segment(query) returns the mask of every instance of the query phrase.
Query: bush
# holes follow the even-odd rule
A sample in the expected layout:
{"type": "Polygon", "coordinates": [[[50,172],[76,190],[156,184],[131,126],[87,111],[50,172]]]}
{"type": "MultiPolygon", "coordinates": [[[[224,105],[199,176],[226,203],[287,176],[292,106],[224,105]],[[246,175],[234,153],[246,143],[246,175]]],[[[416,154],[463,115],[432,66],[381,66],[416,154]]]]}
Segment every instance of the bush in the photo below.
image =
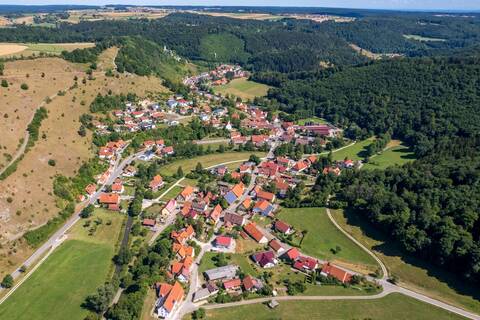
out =
{"type": "Polygon", "coordinates": [[[3,279],[1,283],[1,286],[8,289],[12,287],[14,283],[13,277],[9,274],[7,274],[3,279]]]}
{"type": "Polygon", "coordinates": [[[2,78],[1,85],[1,86],[7,88],[9,85],[7,80],[3,79],[2,78]]]}
{"type": "Polygon", "coordinates": [[[48,161],[48,165],[53,166],[57,165],[56,164],[56,161],[53,159],[49,159],[48,161]]]}
{"type": "Polygon", "coordinates": [[[29,88],[29,87],[26,83],[22,83],[20,87],[22,90],[28,90],[29,88]]]}

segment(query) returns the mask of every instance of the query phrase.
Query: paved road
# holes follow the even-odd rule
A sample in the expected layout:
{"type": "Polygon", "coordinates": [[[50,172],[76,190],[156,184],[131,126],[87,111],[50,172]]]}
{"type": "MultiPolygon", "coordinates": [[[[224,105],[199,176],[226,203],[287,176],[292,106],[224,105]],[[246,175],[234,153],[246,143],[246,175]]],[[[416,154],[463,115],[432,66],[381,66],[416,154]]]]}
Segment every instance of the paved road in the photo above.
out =
{"type": "MultiPolygon", "coordinates": [[[[22,264],[28,268],[32,265],[53,247],[54,247],[59,239],[74,225],[80,220],[81,209],[79,209],[70,217],[62,227],[58,230],[42,245],[22,264]]],[[[144,152],[140,152],[129,156],[120,163],[121,155],[121,151],[117,153],[117,159],[114,165],[114,169],[105,183],[87,200],[83,202],[82,208],[90,204],[94,204],[97,200],[105,187],[112,184],[115,179],[123,172],[123,169],[144,152]]],[[[20,268],[18,268],[11,274],[14,279],[18,278],[21,274],[20,268]]]]}

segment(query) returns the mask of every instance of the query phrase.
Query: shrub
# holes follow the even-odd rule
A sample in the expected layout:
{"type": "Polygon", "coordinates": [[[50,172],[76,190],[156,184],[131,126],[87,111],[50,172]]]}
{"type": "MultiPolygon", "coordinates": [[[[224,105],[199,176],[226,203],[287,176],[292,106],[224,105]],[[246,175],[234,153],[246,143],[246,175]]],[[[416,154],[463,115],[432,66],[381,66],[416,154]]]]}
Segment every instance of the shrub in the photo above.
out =
{"type": "Polygon", "coordinates": [[[3,79],[2,78],[1,85],[1,86],[7,88],[9,85],[7,80],[3,79]]]}
{"type": "Polygon", "coordinates": [[[56,164],[56,161],[53,159],[49,159],[48,161],[48,165],[53,166],[57,165],[56,164]]]}
{"type": "Polygon", "coordinates": [[[26,83],[22,83],[20,87],[22,90],[28,90],[29,88],[29,87],[26,83]]]}

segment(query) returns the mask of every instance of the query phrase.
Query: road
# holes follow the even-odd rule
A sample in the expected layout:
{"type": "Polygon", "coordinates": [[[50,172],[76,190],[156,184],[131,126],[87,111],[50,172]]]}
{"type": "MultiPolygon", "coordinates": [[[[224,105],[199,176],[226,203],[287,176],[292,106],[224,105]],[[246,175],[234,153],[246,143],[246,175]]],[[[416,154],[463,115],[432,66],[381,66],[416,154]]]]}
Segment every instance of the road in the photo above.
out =
{"type": "MultiPolygon", "coordinates": [[[[55,248],[58,240],[62,238],[68,230],[80,220],[80,214],[83,207],[95,203],[107,185],[111,185],[116,178],[122,173],[124,168],[128,165],[135,159],[139,157],[144,152],[140,152],[129,156],[120,163],[121,155],[122,150],[117,153],[117,159],[114,165],[114,169],[107,180],[88,200],[84,201],[81,209],[79,209],[67,220],[63,226],[59,229],[26,260],[22,265],[28,268],[34,264],[38,260],[52,248],[55,248]]],[[[18,278],[22,273],[19,266],[11,275],[14,279],[18,278]]],[[[15,291],[11,289],[10,291],[15,291]]]]}

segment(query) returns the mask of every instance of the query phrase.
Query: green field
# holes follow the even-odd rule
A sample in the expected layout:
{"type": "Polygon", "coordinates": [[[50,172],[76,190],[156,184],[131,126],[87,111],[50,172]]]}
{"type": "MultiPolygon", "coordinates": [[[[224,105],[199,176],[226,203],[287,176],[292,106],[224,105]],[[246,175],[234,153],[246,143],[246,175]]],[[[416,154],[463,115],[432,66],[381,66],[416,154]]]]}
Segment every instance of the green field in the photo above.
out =
{"type": "Polygon", "coordinates": [[[382,152],[381,154],[377,155],[371,157],[368,163],[367,163],[361,168],[366,169],[384,169],[389,166],[396,165],[402,165],[409,162],[415,160],[415,155],[407,145],[400,144],[382,152]]]}
{"type": "Polygon", "coordinates": [[[232,161],[240,161],[248,158],[252,153],[262,157],[266,154],[262,152],[226,152],[224,153],[217,153],[196,157],[189,159],[184,159],[172,162],[164,166],[160,169],[160,175],[170,176],[176,173],[179,166],[181,166],[183,171],[186,175],[188,173],[193,169],[199,161],[203,166],[205,168],[222,163],[232,161]]]}
{"type": "Polygon", "coordinates": [[[336,152],[335,151],[332,153],[334,161],[335,160],[343,160],[347,158],[351,160],[360,160],[364,159],[365,155],[363,154],[366,147],[371,144],[374,138],[371,138],[360,141],[359,141],[354,144],[336,152]]]}
{"type": "Polygon", "coordinates": [[[183,188],[179,186],[176,186],[174,187],[162,197],[161,196],[161,200],[167,201],[171,199],[176,197],[183,189],[183,188]]]}
{"type": "Polygon", "coordinates": [[[399,279],[401,287],[402,286],[450,304],[478,313],[480,313],[480,295],[477,286],[466,283],[460,280],[458,276],[444,271],[414,257],[404,255],[400,249],[390,241],[388,241],[388,236],[381,233],[363,218],[353,212],[345,212],[342,210],[332,210],[332,214],[338,224],[368,248],[372,250],[386,265],[390,273],[396,275],[399,279]]]}
{"type": "Polygon", "coordinates": [[[326,124],[328,123],[325,119],[314,116],[315,117],[304,118],[306,119],[300,119],[295,122],[298,125],[305,125],[305,123],[309,122],[317,124],[326,124]]]}
{"type": "Polygon", "coordinates": [[[340,232],[331,222],[327,216],[324,208],[298,208],[290,209],[282,208],[277,218],[285,221],[293,226],[297,232],[309,230],[302,242],[301,250],[308,254],[319,258],[333,261],[346,263],[351,267],[358,270],[365,270],[374,271],[377,267],[375,260],[340,232]],[[341,251],[334,254],[330,251],[335,248],[340,245],[341,251]]]}
{"type": "Polygon", "coordinates": [[[19,287],[15,293],[10,296],[0,308],[0,319],[18,320],[45,319],[54,320],[75,319],[82,320],[88,312],[80,307],[86,296],[94,292],[96,288],[107,280],[113,270],[112,258],[115,252],[115,247],[119,237],[124,217],[116,213],[97,210],[92,220],[100,216],[103,222],[92,237],[88,235],[88,228],[83,227],[84,219],[75,225],[68,239],[19,287]],[[111,220],[111,225],[107,225],[107,220],[111,220]]]}
{"type": "Polygon", "coordinates": [[[445,42],[446,40],[447,39],[428,37],[426,37],[418,35],[409,34],[407,35],[403,35],[406,39],[419,41],[424,42],[445,42]]]}
{"type": "Polygon", "coordinates": [[[464,318],[453,314],[438,308],[399,294],[391,294],[380,299],[364,300],[311,301],[279,301],[280,305],[273,310],[262,304],[255,304],[237,307],[225,308],[214,310],[207,310],[207,319],[216,320],[238,319],[255,320],[286,319],[308,320],[313,319],[399,319],[411,320],[411,319],[434,320],[445,320],[464,319],[464,318]]]}
{"type": "Polygon", "coordinates": [[[223,95],[233,95],[241,98],[245,100],[252,100],[256,97],[260,97],[266,95],[270,87],[266,85],[252,81],[248,80],[245,78],[233,79],[230,83],[220,86],[214,88],[215,93],[223,95]]]}

